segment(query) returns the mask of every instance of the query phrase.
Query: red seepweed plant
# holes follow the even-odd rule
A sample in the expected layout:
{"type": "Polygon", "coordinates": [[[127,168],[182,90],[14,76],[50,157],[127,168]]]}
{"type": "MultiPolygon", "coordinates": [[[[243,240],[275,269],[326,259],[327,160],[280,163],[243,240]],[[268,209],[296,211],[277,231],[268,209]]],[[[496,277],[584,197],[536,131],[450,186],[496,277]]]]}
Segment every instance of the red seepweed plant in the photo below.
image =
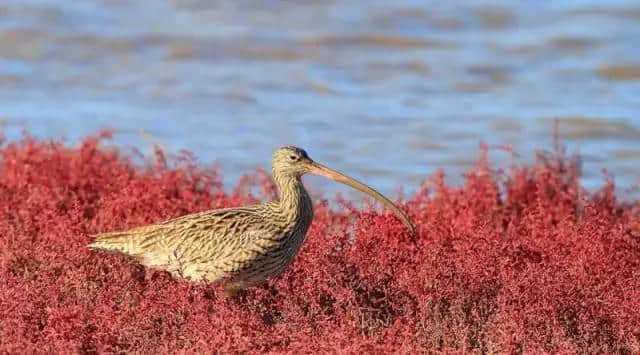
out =
{"type": "Polygon", "coordinates": [[[247,177],[230,193],[223,191],[217,170],[196,164],[189,154],[167,157],[158,151],[155,161],[137,165],[116,150],[99,145],[110,134],[87,138],[77,148],[27,137],[0,148],[0,351],[12,353],[179,352],[364,353],[468,352],[481,353],[640,353],[640,204],[617,201],[612,180],[594,193],[580,187],[577,162],[559,150],[553,155],[540,155],[532,166],[518,166],[503,175],[492,172],[485,158],[481,159],[458,188],[445,184],[442,172],[426,180],[421,190],[404,203],[419,231],[417,245],[412,244],[403,225],[391,215],[370,208],[331,210],[327,201],[318,201],[311,230],[299,256],[287,272],[264,287],[254,288],[233,299],[224,299],[219,286],[176,281],[163,272],[147,270],[122,256],[93,252],[86,248],[91,234],[137,226],[207,209],[236,206],[275,197],[274,187],[263,171],[247,177]]]}

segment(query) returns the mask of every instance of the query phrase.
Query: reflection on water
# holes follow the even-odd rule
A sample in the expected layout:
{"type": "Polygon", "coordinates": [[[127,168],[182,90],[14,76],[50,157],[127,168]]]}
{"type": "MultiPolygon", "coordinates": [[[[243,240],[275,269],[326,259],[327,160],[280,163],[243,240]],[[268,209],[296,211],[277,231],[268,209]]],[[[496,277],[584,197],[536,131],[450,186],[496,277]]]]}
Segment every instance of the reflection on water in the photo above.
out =
{"type": "MultiPolygon", "coordinates": [[[[596,2],[522,2],[517,6],[492,6],[493,2],[480,0],[457,5],[434,1],[317,1],[311,2],[263,1],[101,1],[5,0],[0,6],[0,117],[10,138],[16,138],[24,127],[41,137],[65,137],[72,141],[105,127],[117,129],[116,143],[148,149],[153,142],[174,151],[184,148],[195,152],[202,161],[219,161],[228,183],[257,166],[268,168],[271,149],[284,143],[303,146],[318,160],[364,180],[392,195],[401,186],[410,191],[417,189],[422,178],[442,167],[455,182],[477,156],[478,142],[513,146],[521,162],[531,159],[534,148],[550,147],[552,120],[561,119],[560,131],[570,149],[582,151],[586,186],[595,187],[601,182],[600,169],[605,165],[623,187],[640,183],[637,165],[640,154],[640,6],[634,1],[596,2]]],[[[513,161],[505,152],[493,151],[491,157],[498,168],[513,161]]],[[[342,188],[311,178],[311,183],[329,192],[342,188]]]]}

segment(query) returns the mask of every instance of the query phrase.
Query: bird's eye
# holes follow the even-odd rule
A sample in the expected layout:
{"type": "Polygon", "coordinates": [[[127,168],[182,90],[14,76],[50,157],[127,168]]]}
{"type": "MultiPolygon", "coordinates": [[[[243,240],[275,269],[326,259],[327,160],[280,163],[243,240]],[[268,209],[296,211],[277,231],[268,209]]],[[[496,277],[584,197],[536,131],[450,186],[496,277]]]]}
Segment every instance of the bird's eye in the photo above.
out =
{"type": "Polygon", "coordinates": [[[293,161],[297,160],[297,156],[293,155],[291,155],[290,154],[289,159],[293,161]]]}

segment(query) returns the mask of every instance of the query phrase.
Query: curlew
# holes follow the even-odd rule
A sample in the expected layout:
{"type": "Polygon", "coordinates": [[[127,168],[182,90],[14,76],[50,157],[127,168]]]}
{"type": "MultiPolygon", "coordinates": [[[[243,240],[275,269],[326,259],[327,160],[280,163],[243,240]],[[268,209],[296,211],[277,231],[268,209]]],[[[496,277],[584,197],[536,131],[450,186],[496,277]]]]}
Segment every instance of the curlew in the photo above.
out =
{"type": "Polygon", "coordinates": [[[168,271],[175,278],[196,281],[225,281],[225,291],[229,296],[241,289],[255,285],[281,273],[293,260],[305,238],[313,217],[313,207],[311,199],[301,181],[301,176],[307,173],[319,175],[343,183],[368,194],[386,205],[398,216],[415,236],[415,229],[406,214],[381,194],[363,183],[313,161],[304,150],[289,145],[275,150],[272,159],[273,178],[279,190],[279,201],[236,208],[219,209],[187,215],[156,224],[134,228],[126,231],[98,234],[88,247],[124,254],[135,259],[145,266],[168,271]]]}

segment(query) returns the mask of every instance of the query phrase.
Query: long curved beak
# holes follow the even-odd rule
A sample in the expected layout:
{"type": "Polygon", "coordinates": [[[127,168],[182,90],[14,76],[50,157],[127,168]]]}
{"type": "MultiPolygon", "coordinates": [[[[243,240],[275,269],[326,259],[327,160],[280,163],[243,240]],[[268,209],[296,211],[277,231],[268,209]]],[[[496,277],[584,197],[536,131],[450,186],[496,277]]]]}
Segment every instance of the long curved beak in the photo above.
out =
{"type": "Polygon", "coordinates": [[[310,161],[309,166],[309,171],[310,173],[325,177],[329,179],[343,183],[367,194],[381,202],[392,210],[398,216],[411,232],[414,237],[416,233],[415,228],[409,219],[407,215],[388,199],[384,196],[372,188],[356,180],[341,173],[324,166],[313,161],[310,161]]]}

